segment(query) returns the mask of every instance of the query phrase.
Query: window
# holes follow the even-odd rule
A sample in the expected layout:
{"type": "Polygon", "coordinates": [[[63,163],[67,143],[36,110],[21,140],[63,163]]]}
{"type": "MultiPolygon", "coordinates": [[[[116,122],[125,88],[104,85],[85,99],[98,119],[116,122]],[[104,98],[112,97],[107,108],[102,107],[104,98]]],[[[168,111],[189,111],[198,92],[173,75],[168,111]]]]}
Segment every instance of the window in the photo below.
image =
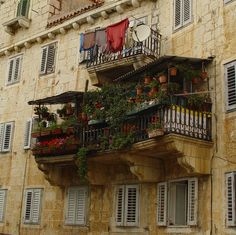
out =
{"type": "Polygon", "coordinates": [[[228,3],[229,2],[234,1],[232,0],[224,0],[224,4],[228,3]]]}
{"type": "Polygon", "coordinates": [[[116,225],[119,226],[138,226],[139,203],[139,187],[136,185],[120,185],[122,186],[118,186],[116,194],[116,225]]]}
{"type": "Polygon", "coordinates": [[[14,57],[9,60],[8,71],[7,85],[13,84],[17,82],[19,82],[20,78],[20,72],[22,60],[22,55],[21,55],[14,57]]]}
{"type": "Polygon", "coordinates": [[[24,149],[29,149],[30,147],[31,141],[31,137],[32,123],[32,119],[28,119],[30,120],[27,120],[25,125],[24,140],[24,149]]]}
{"type": "Polygon", "coordinates": [[[11,150],[12,134],[13,134],[14,122],[11,122],[7,123],[0,123],[0,152],[9,152],[11,150]]]}
{"type": "Polygon", "coordinates": [[[56,47],[56,43],[54,43],[43,47],[42,50],[42,54],[40,70],[40,74],[43,75],[47,74],[52,73],[55,71],[55,59],[56,47]]]}
{"type": "Polygon", "coordinates": [[[226,88],[226,108],[227,110],[231,110],[236,108],[236,61],[234,61],[225,65],[225,70],[226,88]]]}
{"type": "Polygon", "coordinates": [[[29,7],[30,4],[30,0],[21,0],[19,1],[18,2],[17,13],[17,17],[21,16],[28,17],[29,7]]]}
{"type": "Polygon", "coordinates": [[[159,183],[158,186],[157,205],[158,203],[157,214],[157,222],[159,226],[176,226],[193,225],[197,225],[197,206],[198,186],[198,182],[197,178],[191,178],[189,179],[176,181],[159,183]]]}
{"type": "Polygon", "coordinates": [[[86,221],[87,193],[87,187],[72,187],[68,189],[67,196],[67,207],[66,216],[65,220],[66,224],[71,225],[85,225],[86,221]]]}
{"type": "Polygon", "coordinates": [[[6,196],[7,190],[3,189],[0,189],[0,222],[3,222],[4,220],[5,211],[6,201],[6,196]]]}
{"type": "Polygon", "coordinates": [[[236,226],[236,210],[235,206],[236,192],[235,187],[236,182],[235,178],[236,176],[236,172],[231,172],[226,174],[226,206],[227,210],[226,215],[226,224],[228,227],[232,226],[236,226]]]}
{"type": "Polygon", "coordinates": [[[42,193],[42,189],[27,189],[25,192],[25,202],[24,213],[24,217],[23,219],[24,223],[39,224],[40,220],[41,202],[42,193]]]}
{"type": "Polygon", "coordinates": [[[174,30],[176,30],[184,26],[192,21],[192,0],[174,0],[174,30]]]}

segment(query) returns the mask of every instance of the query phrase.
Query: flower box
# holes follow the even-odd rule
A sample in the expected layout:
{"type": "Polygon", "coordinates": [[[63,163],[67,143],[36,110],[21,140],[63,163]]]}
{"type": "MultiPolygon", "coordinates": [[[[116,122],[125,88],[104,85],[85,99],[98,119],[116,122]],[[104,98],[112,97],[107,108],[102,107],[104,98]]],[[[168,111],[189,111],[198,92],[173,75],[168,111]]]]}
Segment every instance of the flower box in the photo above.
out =
{"type": "Polygon", "coordinates": [[[31,133],[31,135],[32,138],[36,138],[40,137],[41,133],[39,132],[35,132],[31,133]]]}
{"type": "Polygon", "coordinates": [[[53,135],[57,135],[62,133],[62,129],[61,128],[58,128],[51,130],[51,132],[53,135]]]}
{"type": "Polygon", "coordinates": [[[47,136],[51,134],[51,130],[43,130],[45,131],[41,131],[41,136],[47,136]]]}
{"type": "Polygon", "coordinates": [[[149,138],[151,138],[159,136],[163,136],[164,135],[164,131],[161,127],[161,129],[158,129],[148,130],[148,134],[149,138]]]}

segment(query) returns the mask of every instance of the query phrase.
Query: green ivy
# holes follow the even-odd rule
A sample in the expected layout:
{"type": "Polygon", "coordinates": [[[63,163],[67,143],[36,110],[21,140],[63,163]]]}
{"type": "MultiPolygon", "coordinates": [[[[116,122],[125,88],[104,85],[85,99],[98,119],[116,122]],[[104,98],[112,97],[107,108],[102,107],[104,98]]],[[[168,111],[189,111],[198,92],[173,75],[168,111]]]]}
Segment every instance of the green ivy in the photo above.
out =
{"type": "Polygon", "coordinates": [[[87,162],[88,149],[84,147],[82,147],[82,149],[81,147],[77,153],[77,155],[76,164],[78,169],[78,173],[80,177],[81,180],[86,180],[87,176],[88,169],[87,162]]]}

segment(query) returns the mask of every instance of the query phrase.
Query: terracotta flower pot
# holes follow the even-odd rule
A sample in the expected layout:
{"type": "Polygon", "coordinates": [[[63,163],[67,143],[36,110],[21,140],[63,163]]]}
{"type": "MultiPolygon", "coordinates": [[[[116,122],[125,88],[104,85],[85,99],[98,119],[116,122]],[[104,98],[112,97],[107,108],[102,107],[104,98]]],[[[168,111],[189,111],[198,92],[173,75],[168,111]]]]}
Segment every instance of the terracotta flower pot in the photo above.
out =
{"type": "Polygon", "coordinates": [[[166,83],[167,82],[167,78],[166,75],[160,75],[159,78],[159,82],[162,83],[166,83]]]}
{"type": "Polygon", "coordinates": [[[152,78],[148,76],[147,75],[144,79],[144,84],[147,85],[151,83],[152,78]]]}
{"type": "Polygon", "coordinates": [[[192,80],[192,84],[198,84],[199,82],[199,78],[197,77],[193,77],[192,80]]]}
{"type": "Polygon", "coordinates": [[[202,71],[200,77],[204,80],[208,77],[208,73],[206,71],[202,71]]]}
{"type": "Polygon", "coordinates": [[[169,70],[171,76],[176,76],[177,74],[177,68],[175,67],[171,67],[169,70]]]}

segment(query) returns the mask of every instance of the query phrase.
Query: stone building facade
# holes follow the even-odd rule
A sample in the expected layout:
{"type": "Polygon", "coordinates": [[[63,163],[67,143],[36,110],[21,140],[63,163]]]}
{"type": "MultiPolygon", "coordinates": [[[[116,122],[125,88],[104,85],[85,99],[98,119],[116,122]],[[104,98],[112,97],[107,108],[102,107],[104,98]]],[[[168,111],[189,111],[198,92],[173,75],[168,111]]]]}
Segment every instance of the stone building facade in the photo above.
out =
{"type": "MultiPolygon", "coordinates": [[[[236,181],[235,177],[236,121],[235,113],[236,99],[236,0],[230,0],[105,0],[85,0],[81,1],[71,0],[22,0],[18,1],[4,0],[0,2],[0,234],[39,234],[52,235],[56,234],[113,235],[200,234],[204,235],[217,234],[236,234],[236,212],[235,199],[236,181]],[[199,114],[203,119],[211,119],[209,138],[195,138],[178,133],[169,133],[161,137],[135,143],[130,150],[101,153],[88,158],[88,183],[80,180],[72,156],[37,160],[32,153],[29,142],[25,133],[31,129],[25,125],[36,115],[28,102],[58,95],[70,91],[84,92],[87,79],[89,89],[113,77],[129,77],[134,73],[159,66],[159,61],[167,64],[182,61],[196,62],[208,72],[207,91],[212,101],[212,110],[210,114],[199,114]],[[84,60],[86,53],[80,51],[80,34],[117,23],[126,18],[134,25],[141,21],[159,35],[157,53],[155,57],[135,56],[106,63],[88,65],[84,60]],[[122,66],[126,67],[121,71],[122,66]]],[[[50,110],[56,110],[53,105],[49,105],[50,110]]]]}

